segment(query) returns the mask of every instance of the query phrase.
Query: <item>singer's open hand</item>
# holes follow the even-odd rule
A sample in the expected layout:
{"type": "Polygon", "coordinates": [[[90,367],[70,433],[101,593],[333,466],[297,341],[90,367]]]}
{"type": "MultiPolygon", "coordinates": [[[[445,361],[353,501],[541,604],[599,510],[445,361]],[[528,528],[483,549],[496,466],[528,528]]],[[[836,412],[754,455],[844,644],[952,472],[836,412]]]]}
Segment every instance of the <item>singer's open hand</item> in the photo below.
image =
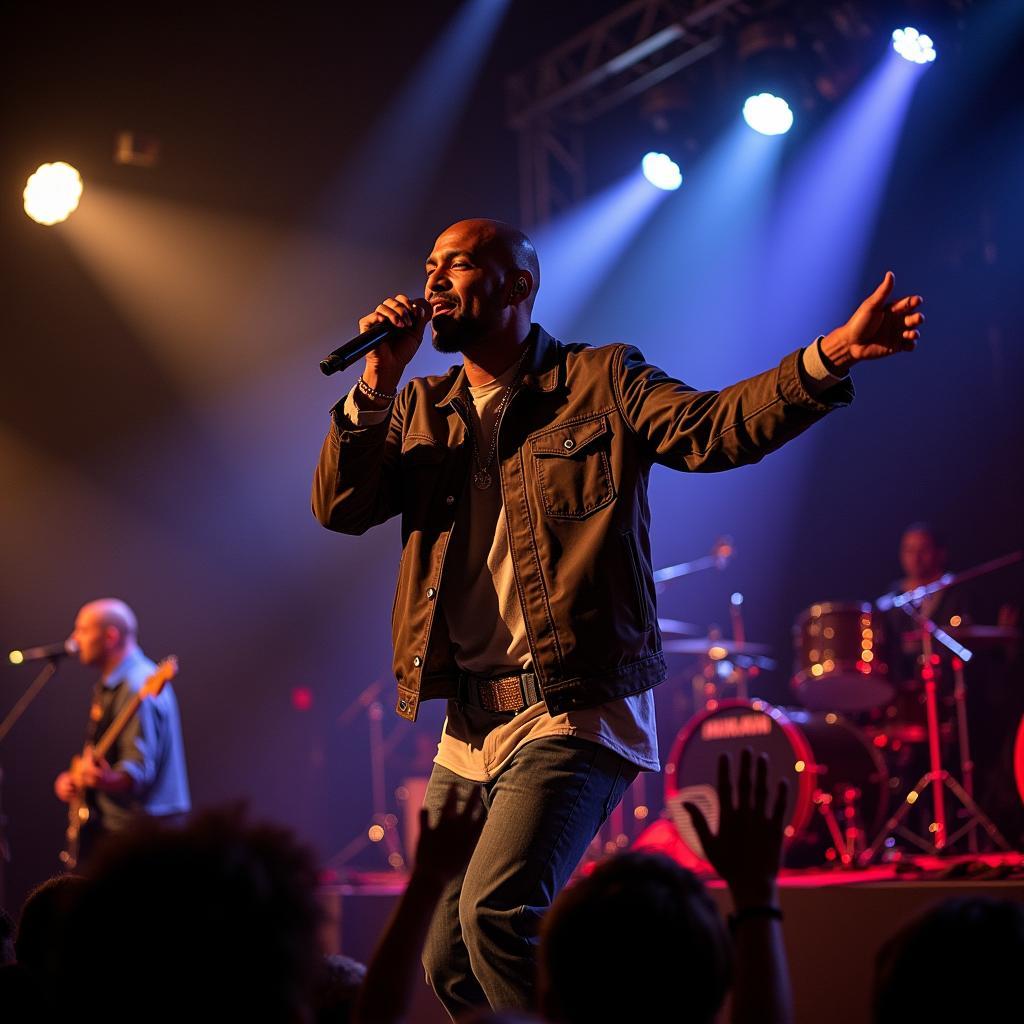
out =
{"type": "Polygon", "coordinates": [[[913,351],[920,336],[920,328],[925,319],[920,309],[923,299],[918,295],[909,295],[890,303],[895,279],[892,272],[888,270],[874,292],[865,299],[846,323],[828,334],[822,342],[822,352],[837,366],[844,371],[857,362],[882,358],[901,352],[913,351]]]}
{"type": "Polygon", "coordinates": [[[433,311],[423,298],[412,299],[401,293],[381,301],[374,311],[359,320],[358,331],[362,333],[382,323],[389,323],[397,329],[396,335],[367,353],[363,378],[371,387],[384,392],[391,393],[397,390],[404,369],[412,359],[422,341],[424,328],[430,320],[433,311]]]}

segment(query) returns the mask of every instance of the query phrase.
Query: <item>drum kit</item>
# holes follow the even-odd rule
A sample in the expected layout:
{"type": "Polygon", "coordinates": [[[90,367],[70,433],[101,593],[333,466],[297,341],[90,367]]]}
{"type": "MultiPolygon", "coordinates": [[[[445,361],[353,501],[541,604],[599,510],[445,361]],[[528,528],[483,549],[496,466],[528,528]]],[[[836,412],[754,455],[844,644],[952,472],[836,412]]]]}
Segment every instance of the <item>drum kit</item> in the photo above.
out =
{"type": "MultiPolygon", "coordinates": [[[[965,668],[977,647],[1012,644],[1021,638],[1018,629],[963,624],[958,618],[945,630],[921,612],[931,596],[1022,559],[1021,551],[910,592],[887,594],[873,602],[818,602],[797,615],[793,628],[795,662],[791,682],[795,706],[778,707],[751,694],[760,672],[774,667],[769,646],[745,639],[741,594],[732,595],[732,639],[677,620],[659,619],[665,654],[696,659],[693,675],[693,714],[676,736],[666,767],[665,814],[675,855],[696,870],[708,865],[683,803],[699,805],[713,828],[717,827],[716,765],[721,752],[737,757],[744,748],[768,755],[772,779],[788,779],[790,796],[785,827],[786,864],[791,867],[822,866],[861,867],[910,852],[949,853],[963,839],[970,853],[1010,847],[974,798],[967,713],[965,668]],[[900,680],[889,664],[893,640],[917,648],[915,680],[900,680]],[[909,763],[920,776],[911,786],[903,780],[909,763]],[[896,608],[907,614],[906,628],[902,627],[896,608]],[[957,772],[948,766],[956,751],[957,772]]],[[[725,564],[721,555],[657,571],[657,583],[725,564]]],[[[633,845],[663,845],[668,827],[664,822],[651,826],[633,845]]],[[[1022,789],[1024,795],[1024,738],[1020,738],[1022,789]]],[[[719,542],[729,558],[732,542],[719,542]]]]}

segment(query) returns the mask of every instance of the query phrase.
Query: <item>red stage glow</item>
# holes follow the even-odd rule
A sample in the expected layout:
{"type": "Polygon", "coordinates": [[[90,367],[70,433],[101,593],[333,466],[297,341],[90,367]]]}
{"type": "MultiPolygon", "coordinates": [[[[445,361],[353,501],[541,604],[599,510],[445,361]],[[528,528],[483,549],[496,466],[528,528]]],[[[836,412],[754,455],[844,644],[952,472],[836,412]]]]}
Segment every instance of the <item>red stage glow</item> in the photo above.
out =
{"type": "Polygon", "coordinates": [[[291,698],[292,704],[294,709],[301,712],[309,711],[312,707],[313,703],[313,694],[311,689],[307,687],[295,687],[292,691],[291,698]]]}

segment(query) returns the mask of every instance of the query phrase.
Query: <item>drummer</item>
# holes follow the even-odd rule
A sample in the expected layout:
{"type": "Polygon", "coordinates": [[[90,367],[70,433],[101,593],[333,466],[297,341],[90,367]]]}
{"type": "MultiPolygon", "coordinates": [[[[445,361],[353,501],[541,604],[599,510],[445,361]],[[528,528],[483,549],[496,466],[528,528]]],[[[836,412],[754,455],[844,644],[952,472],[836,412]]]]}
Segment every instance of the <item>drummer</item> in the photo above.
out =
{"type": "MultiPolygon", "coordinates": [[[[942,537],[930,523],[914,522],[905,528],[900,539],[899,558],[903,575],[893,586],[894,591],[905,592],[936,582],[947,570],[947,547],[942,537]]],[[[886,633],[889,639],[891,680],[897,686],[916,683],[922,650],[921,635],[912,617],[900,609],[893,609],[886,614],[886,633]]],[[[970,616],[962,587],[951,587],[929,595],[914,604],[920,613],[946,631],[969,625],[970,616]]],[[[941,654],[940,645],[935,645],[936,652],[941,654]]]]}

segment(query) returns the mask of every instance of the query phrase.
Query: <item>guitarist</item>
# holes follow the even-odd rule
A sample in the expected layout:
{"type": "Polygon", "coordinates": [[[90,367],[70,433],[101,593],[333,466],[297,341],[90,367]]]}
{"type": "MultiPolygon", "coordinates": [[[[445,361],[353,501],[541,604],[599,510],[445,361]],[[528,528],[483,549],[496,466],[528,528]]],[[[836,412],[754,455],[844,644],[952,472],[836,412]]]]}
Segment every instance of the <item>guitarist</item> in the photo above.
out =
{"type": "Polygon", "coordinates": [[[81,664],[100,670],[101,675],[94,688],[84,751],[74,771],[64,771],[55,779],[54,790],[59,799],[67,803],[84,793],[90,810],[87,826],[82,829],[79,862],[87,858],[97,839],[107,832],[124,831],[138,814],[171,819],[182,817],[191,807],[180,719],[172,686],[165,684],[158,695],[143,700],[105,759],[95,757],[91,747],[157,668],[138,646],[136,616],[122,600],[110,598],[91,601],[79,610],[72,635],[81,664]]]}

